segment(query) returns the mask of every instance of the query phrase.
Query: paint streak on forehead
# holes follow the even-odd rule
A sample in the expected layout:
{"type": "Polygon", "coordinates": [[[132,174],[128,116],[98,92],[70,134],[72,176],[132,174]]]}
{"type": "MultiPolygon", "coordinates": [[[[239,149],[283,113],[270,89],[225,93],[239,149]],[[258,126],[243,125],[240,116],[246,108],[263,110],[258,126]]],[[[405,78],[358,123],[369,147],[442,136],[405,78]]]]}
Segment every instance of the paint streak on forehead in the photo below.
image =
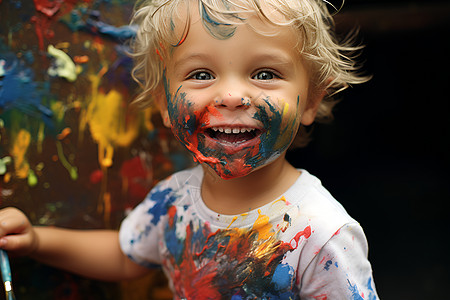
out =
{"type": "Polygon", "coordinates": [[[205,5],[203,1],[198,1],[198,6],[196,1],[179,2],[177,9],[171,12],[172,17],[170,23],[169,44],[176,47],[182,44],[189,33],[189,29],[190,25],[196,22],[201,22],[208,33],[215,38],[220,40],[224,40],[232,37],[239,25],[248,25],[256,32],[264,35],[273,36],[277,34],[282,24],[288,25],[289,21],[277,10],[272,8],[268,3],[258,4],[258,8],[252,6],[246,1],[238,1],[232,4],[228,1],[220,1],[213,5],[205,5]],[[175,41],[171,36],[175,34],[175,41]]]}

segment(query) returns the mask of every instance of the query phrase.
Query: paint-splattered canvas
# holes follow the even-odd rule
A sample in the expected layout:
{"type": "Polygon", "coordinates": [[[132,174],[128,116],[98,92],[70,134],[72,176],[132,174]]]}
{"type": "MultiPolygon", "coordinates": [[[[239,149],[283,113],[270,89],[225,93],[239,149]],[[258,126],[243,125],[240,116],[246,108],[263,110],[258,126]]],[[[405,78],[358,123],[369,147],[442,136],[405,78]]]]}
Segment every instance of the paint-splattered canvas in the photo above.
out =
{"type": "MultiPolygon", "coordinates": [[[[126,213],[139,203],[158,180],[191,164],[190,160],[170,134],[161,124],[156,109],[151,107],[143,111],[130,105],[138,90],[129,73],[133,65],[128,53],[127,41],[135,35],[135,28],[128,26],[133,6],[133,0],[36,0],[32,1],[0,0],[0,207],[15,206],[23,210],[35,225],[53,225],[74,228],[117,228],[126,213]]],[[[153,274],[141,283],[108,284],[95,282],[43,266],[26,259],[12,259],[12,268],[17,297],[23,299],[134,299],[131,292],[149,293],[148,289],[142,287],[159,280],[159,274],[153,274]]],[[[164,291],[159,290],[161,299],[165,297],[164,291]]]]}

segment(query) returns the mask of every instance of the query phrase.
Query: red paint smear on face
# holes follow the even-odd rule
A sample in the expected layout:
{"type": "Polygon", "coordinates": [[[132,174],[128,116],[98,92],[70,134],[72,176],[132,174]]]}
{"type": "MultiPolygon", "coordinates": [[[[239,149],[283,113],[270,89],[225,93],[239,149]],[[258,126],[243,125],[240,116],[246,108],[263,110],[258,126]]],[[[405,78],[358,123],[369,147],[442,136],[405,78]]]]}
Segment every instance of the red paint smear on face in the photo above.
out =
{"type": "Polygon", "coordinates": [[[317,296],[314,296],[314,299],[317,300],[326,300],[328,299],[326,294],[321,294],[317,296]]]}
{"type": "Polygon", "coordinates": [[[246,163],[246,159],[248,159],[258,155],[260,140],[256,142],[252,147],[247,147],[244,152],[240,151],[233,147],[227,147],[211,145],[211,149],[215,149],[223,153],[219,156],[207,156],[200,150],[207,150],[209,145],[200,145],[199,136],[204,135],[204,129],[210,125],[210,117],[212,116],[219,120],[224,120],[223,116],[217,108],[213,105],[208,105],[200,111],[190,111],[185,107],[179,107],[181,120],[177,120],[178,123],[172,124],[175,135],[194,156],[194,161],[201,163],[205,163],[212,167],[219,176],[223,179],[230,179],[247,175],[253,170],[253,166],[246,163]],[[181,128],[185,128],[185,124],[195,121],[196,127],[190,129],[194,132],[176,132],[181,128]]]}
{"type": "MultiPolygon", "coordinates": [[[[186,143],[185,145],[189,151],[191,151],[194,155],[194,160],[200,163],[216,164],[220,164],[220,160],[216,158],[212,157],[207,157],[198,150],[199,144],[198,138],[198,134],[203,130],[202,127],[210,124],[208,113],[211,106],[208,106],[204,112],[195,111],[193,112],[197,120],[199,120],[198,124],[202,124],[202,126],[196,127],[194,132],[190,136],[190,143],[186,138],[186,143]]],[[[186,114],[185,118],[185,122],[188,122],[190,120],[190,116],[186,114]]]]}

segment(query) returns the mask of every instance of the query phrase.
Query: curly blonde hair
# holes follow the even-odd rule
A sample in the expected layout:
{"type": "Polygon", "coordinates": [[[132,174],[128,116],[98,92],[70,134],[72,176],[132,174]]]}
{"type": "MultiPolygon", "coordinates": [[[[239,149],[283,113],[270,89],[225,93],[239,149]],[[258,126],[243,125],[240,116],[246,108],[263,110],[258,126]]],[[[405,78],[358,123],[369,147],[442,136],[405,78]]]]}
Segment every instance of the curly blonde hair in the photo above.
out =
{"type": "MultiPolygon", "coordinates": [[[[156,93],[160,92],[163,75],[164,65],[163,61],[170,53],[169,49],[182,43],[189,30],[189,20],[185,20],[186,24],[182,36],[176,36],[174,28],[176,18],[181,18],[179,8],[186,8],[192,1],[199,4],[199,12],[204,22],[205,27],[221,24],[227,29],[232,31],[235,26],[247,22],[246,16],[256,16],[264,22],[278,26],[291,26],[298,35],[298,50],[310,67],[312,76],[311,82],[316,91],[325,91],[326,95],[319,105],[315,121],[324,121],[332,119],[332,109],[336,102],[333,96],[353,84],[359,84],[367,81],[370,77],[361,75],[355,59],[362,46],[354,44],[354,33],[339,41],[334,33],[334,20],[327,7],[328,1],[324,0],[173,0],[141,0],[136,4],[134,16],[131,23],[139,26],[136,38],[131,42],[132,54],[135,64],[132,74],[133,78],[139,83],[142,89],[135,102],[143,106],[149,105],[156,93]]],[[[294,143],[298,146],[302,146],[308,142],[300,140],[294,143]]],[[[211,34],[218,38],[222,38],[216,35],[210,30],[211,34]]]]}

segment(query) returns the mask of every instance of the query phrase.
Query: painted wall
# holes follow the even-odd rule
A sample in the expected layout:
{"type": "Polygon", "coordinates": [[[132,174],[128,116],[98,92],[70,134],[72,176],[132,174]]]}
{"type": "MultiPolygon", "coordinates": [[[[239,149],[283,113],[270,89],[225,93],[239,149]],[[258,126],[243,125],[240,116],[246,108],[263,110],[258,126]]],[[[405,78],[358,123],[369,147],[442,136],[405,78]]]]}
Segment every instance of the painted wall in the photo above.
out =
{"type": "MultiPolygon", "coordinates": [[[[33,224],[62,226],[72,228],[117,228],[125,214],[138,203],[158,180],[188,165],[190,161],[167,130],[162,128],[154,106],[143,112],[129,106],[137,89],[130,76],[131,60],[127,56],[126,41],[134,35],[135,29],[128,26],[133,0],[63,0],[59,1],[41,0],[28,1],[14,0],[0,0],[0,207],[15,206],[25,211],[33,224]]],[[[151,281],[161,281],[161,273],[152,274],[141,283],[106,284],[85,279],[40,265],[30,260],[21,258],[12,260],[13,278],[17,299],[134,299],[132,294],[141,293],[136,299],[144,299],[143,294],[155,292],[151,281]]],[[[153,299],[168,297],[164,289],[159,289],[160,296],[153,295],[153,299]]]]}

